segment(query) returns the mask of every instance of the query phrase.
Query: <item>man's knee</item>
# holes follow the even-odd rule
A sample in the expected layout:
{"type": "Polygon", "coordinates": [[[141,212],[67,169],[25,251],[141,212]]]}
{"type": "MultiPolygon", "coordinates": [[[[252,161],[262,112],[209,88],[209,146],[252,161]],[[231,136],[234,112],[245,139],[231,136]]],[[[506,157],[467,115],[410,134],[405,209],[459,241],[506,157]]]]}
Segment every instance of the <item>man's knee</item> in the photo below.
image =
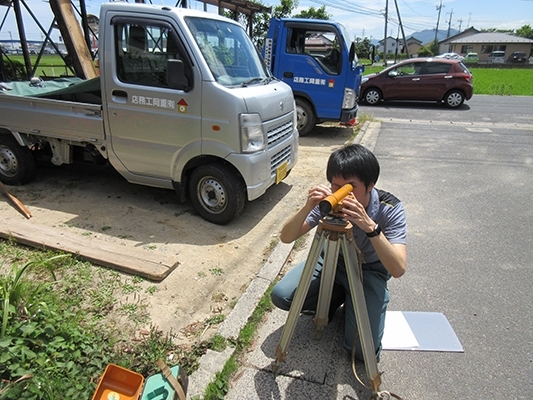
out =
{"type": "Polygon", "coordinates": [[[282,293],[281,293],[277,286],[276,285],[271,293],[271,298],[272,302],[276,307],[286,311],[288,311],[290,308],[292,301],[288,299],[286,295],[282,293]]]}

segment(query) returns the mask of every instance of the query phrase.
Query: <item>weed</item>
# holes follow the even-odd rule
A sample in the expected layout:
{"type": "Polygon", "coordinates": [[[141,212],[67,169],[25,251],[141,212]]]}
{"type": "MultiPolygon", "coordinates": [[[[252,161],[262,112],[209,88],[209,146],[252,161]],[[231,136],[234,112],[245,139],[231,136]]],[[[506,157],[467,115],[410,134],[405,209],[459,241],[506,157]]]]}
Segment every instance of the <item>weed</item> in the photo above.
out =
{"type": "Polygon", "coordinates": [[[223,273],[223,269],[219,267],[215,267],[211,269],[208,270],[210,271],[212,275],[217,276],[221,276],[223,273]]]}
{"type": "Polygon", "coordinates": [[[200,270],[197,274],[197,276],[199,279],[203,278],[207,277],[206,276],[205,272],[201,271],[200,270]]]}
{"type": "Polygon", "coordinates": [[[153,285],[146,288],[145,292],[151,295],[155,294],[157,291],[157,286],[153,285]]]}

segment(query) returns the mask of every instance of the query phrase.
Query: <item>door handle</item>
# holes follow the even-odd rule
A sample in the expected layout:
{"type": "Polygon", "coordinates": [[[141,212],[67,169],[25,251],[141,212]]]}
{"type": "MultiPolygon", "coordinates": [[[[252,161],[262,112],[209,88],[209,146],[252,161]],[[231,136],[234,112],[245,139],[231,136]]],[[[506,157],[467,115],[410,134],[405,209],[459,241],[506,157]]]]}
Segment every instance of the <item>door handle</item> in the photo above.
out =
{"type": "Polygon", "coordinates": [[[420,78],[413,78],[412,81],[420,81],[420,78]]]}
{"type": "Polygon", "coordinates": [[[126,91],[122,90],[113,90],[111,93],[113,101],[124,104],[127,103],[128,97],[128,95],[126,91]]]}
{"type": "Polygon", "coordinates": [[[294,74],[292,72],[288,71],[287,71],[283,73],[283,77],[286,78],[293,78],[294,76],[294,74]]]}
{"type": "Polygon", "coordinates": [[[113,90],[112,92],[112,96],[118,97],[122,97],[127,98],[127,92],[122,90],[113,90]]]}

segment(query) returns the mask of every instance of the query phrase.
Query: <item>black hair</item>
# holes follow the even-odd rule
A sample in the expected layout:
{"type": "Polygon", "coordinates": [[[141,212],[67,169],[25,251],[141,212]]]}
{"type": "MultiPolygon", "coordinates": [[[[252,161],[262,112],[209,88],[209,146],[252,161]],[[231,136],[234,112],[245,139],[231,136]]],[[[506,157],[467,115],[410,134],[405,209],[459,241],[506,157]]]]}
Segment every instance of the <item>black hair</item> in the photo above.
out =
{"type": "Polygon", "coordinates": [[[373,153],[365,147],[359,144],[348,144],[336,150],[330,155],[327,166],[326,175],[329,182],[336,176],[340,176],[345,179],[356,177],[363,182],[366,188],[377,182],[379,176],[380,170],[379,162],[373,153]]]}

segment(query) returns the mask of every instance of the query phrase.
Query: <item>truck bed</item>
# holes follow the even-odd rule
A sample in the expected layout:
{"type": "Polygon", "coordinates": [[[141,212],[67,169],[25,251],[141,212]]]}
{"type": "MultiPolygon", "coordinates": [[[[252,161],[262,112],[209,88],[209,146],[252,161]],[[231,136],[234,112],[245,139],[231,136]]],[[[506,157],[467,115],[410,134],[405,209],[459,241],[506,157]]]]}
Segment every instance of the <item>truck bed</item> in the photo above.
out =
{"type": "Polygon", "coordinates": [[[99,78],[88,81],[66,82],[63,87],[54,85],[45,81],[42,87],[32,87],[29,82],[14,82],[1,85],[5,88],[13,88],[0,91],[0,126],[14,132],[25,133],[38,136],[40,135],[79,142],[101,143],[105,140],[99,78]]]}

